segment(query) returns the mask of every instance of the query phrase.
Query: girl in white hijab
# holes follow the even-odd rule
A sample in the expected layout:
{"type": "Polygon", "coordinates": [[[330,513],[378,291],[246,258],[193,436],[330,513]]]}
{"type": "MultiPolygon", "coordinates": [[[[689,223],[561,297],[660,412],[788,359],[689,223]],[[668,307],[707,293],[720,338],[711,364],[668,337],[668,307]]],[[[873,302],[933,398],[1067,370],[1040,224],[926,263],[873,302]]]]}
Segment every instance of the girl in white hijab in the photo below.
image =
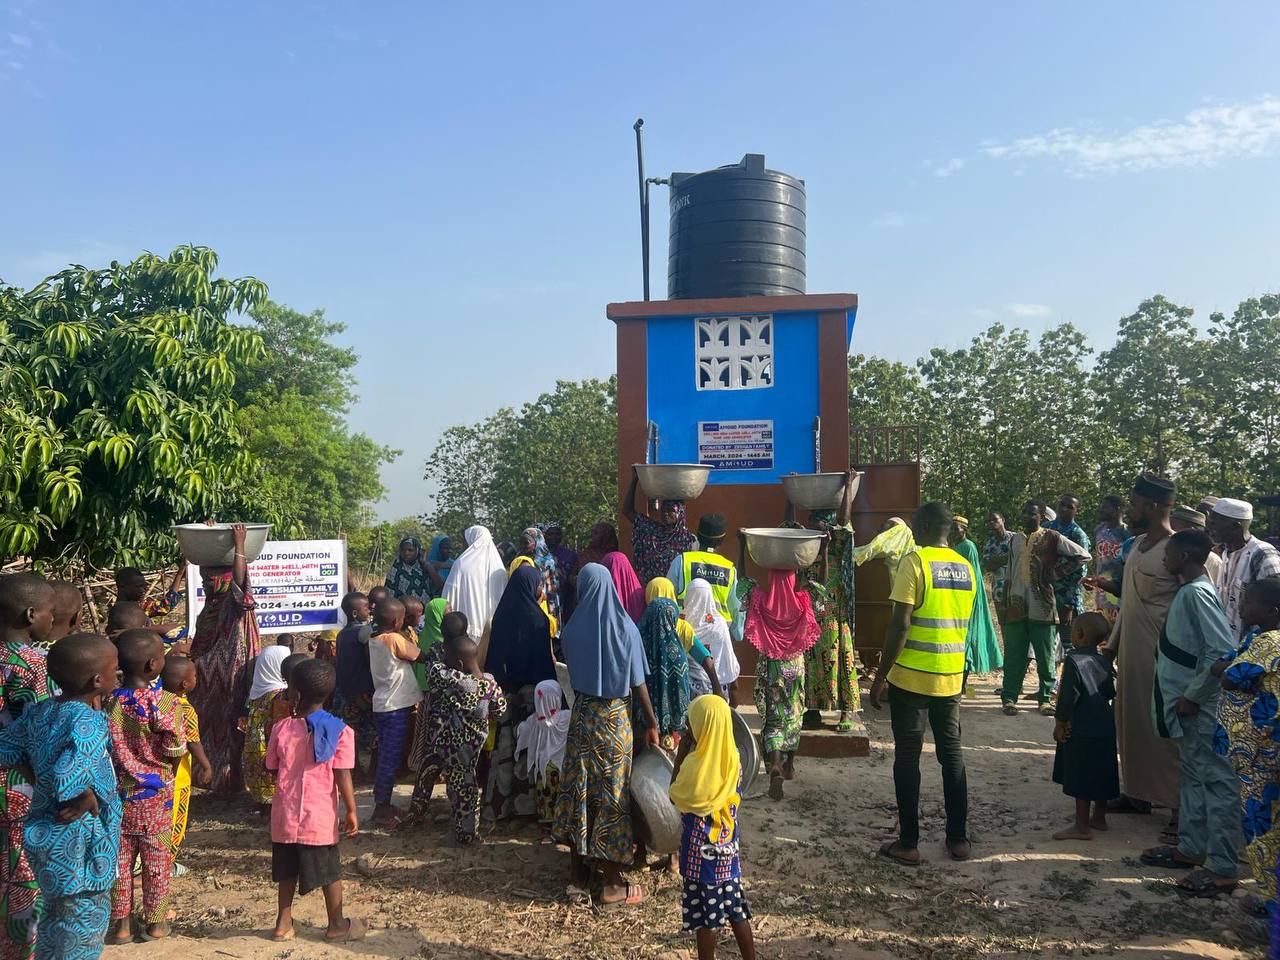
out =
{"type": "Polygon", "coordinates": [[[501,557],[487,528],[476,524],[465,531],[466,549],[454,562],[444,586],[442,595],[449,603],[451,610],[463,613],[468,619],[468,634],[479,645],[486,633],[508,579],[501,557]]]}
{"type": "Polygon", "coordinates": [[[732,645],[728,623],[719,612],[709,583],[701,579],[694,579],[688,585],[683,602],[683,617],[693,628],[698,639],[712,655],[720,684],[726,691],[740,676],[740,666],[732,645]]]}
{"type": "Polygon", "coordinates": [[[571,710],[564,706],[562,688],[557,680],[543,680],[536,685],[534,694],[535,712],[519,725],[514,758],[518,765],[523,760],[527,781],[536,784],[538,813],[540,822],[549,823],[554,819],[554,809],[559,787],[559,772],[563,762],[571,717],[571,710]]]}

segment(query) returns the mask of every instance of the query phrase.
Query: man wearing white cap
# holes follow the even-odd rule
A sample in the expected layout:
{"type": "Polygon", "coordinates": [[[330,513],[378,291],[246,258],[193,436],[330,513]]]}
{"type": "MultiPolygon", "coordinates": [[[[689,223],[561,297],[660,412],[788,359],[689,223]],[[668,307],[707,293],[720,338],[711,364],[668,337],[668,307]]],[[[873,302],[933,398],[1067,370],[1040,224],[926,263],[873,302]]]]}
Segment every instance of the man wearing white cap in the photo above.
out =
{"type": "Polygon", "coordinates": [[[1244,500],[1222,497],[1212,507],[1208,520],[1208,531],[1213,538],[1224,546],[1223,563],[1216,579],[1215,584],[1227,616],[1229,626],[1237,641],[1241,640],[1253,625],[1242,622],[1240,608],[1247,586],[1259,579],[1280,576],[1280,553],[1274,546],[1251,535],[1249,531],[1253,516],[1252,504],[1244,500]]]}

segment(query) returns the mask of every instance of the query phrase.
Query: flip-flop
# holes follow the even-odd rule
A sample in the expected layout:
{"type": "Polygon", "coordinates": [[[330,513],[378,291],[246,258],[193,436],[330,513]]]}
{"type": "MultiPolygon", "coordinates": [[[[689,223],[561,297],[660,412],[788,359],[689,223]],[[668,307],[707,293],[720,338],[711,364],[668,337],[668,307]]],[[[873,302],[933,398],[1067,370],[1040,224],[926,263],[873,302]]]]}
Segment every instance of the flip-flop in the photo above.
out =
{"type": "Polygon", "coordinates": [[[148,933],[146,926],[142,927],[139,935],[143,942],[151,942],[159,940],[168,939],[172,933],[172,929],[170,924],[167,920],[163,922],[164,934],[160,936],[153,936],[148,933]]]}
{"type": "Polygon", "coordinates": [[[961,841],[951,842],[947,842],[946,847],[950,858],[954,861],[961,862],[969,860],[972,855],[972,843],[966,839],[961,841]],[[963,854],[957,852],[956,848],[962,844],[967,848],[963,854]]]}
{"type": "Polygon", "coordinates": [[[878,855],[900,865],[910,867],[919,867],[921,863],[920,859],[912,860],[893,853],[892,851],[897,841],[886,841],[877,851],[878,855]]]}
{"type": "Polygon", "coordinates": [[[277,934],[273,931],[269,938],[273,942],[285,942],[294,940],[296,936],[296,932],[292,925],[284,934],[277,934]]]}
{"type": "Polygon", "coordinates": [[[367,933],[367,929],[362,921],[357,918],[349,918],[348,923],[348,928],[341,936],[335,937],[330,937],[327,932],[324,936],[325,942],[332,943],[351,942],[363,939],[367,933]]]}
{"type": "Polygon", "coordinates": [[[611,910],[627,906],[637,906],[645,902],[647,895],[640,885],[627,882],[625,886],[626,895],[624,899],[606,902],[602,901],[597,905],[599,910],[611,910]]]}
{"type": "Polygon", "coordinates": [[[1217,882],[1215,876],[1207,869],[1202,867],[1194,870],[1184,877],[1177,883],[1175,888],[1179,894],[1190,897],[1211,899],[1222,894],[1230,895],[1238,885],[1238,881],[1233,880],[1228,884],[1221,884],[1217,882]]]}
{"type": "Polygon", "coordinates": [[[1151,848],[1142,852],[1139,858],[1141,863],[1148,866],[1178,870],[1191,870],[1200,866],[1199,864],[1186,862],[1176,857],[1177,847],[1165,845],[1151,848]]]}

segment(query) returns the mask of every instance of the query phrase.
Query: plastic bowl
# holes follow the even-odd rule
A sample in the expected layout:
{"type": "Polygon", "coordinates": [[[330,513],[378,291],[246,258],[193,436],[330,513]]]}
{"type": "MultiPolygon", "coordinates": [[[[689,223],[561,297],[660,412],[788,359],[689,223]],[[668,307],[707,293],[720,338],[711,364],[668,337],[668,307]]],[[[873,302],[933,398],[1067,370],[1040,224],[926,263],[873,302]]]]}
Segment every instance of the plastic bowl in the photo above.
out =
{"type": "Polygon", "coordinates": [[[641,751],[633,763],[631,777],[631,804],[635,831],[651,852],[668,855],[679,852],[681,837],[681,815],[668,797],[675,765],[664,751],[650,746],[641,751]]]}
{"type": "MultiPolygon", "coordinates": [[[[234,563],[235,551],[231,525],[223,523],[211,525],[201,524],[176,525],[173,529],[180,551],[188,563],[197,566],[229,566],[234,563]]],[[[271,528],[271,524],[247,523],[244,553],[247,563],[257,559],[264,547],[271,528]]]]}
{"type": "MultiPolygon", "coordinates": [[[[841,504],[844,494],[844,473],[789,474],[781,478],[790,502],[800,509],[811,510],[837,509],[841,504]]],[[[850,476],[850,497],[856,497],[863,473],[853,472],[850,476]]]]}
{"type": "Polygon", "coordinates": [[[648,499],[686,501],[698,497],[704,490],[712,467],[701,464],[635,464],[641,488],[648,499]]]}
{"type": "Polygon", "coordinates": [[[746,536],[748,552],[755,563],[764,569],[799,570],[811,566],[818,558],[825,535],[819,531],[785,528],[747,528],[741,531],[746,536]]]}

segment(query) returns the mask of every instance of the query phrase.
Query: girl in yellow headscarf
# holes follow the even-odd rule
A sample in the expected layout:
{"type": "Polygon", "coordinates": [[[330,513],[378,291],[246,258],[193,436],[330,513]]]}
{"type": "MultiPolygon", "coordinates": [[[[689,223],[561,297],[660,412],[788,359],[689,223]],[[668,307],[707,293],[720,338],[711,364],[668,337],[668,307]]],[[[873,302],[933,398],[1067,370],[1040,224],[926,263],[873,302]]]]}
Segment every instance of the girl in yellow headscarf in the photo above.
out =
{"type": "Polygon", "coordinates": [[[695,931],[699,958],[714,957],[717,929],[730,925],[743,959],[755,960],[750,909],[742,889],[737,819],[739,796],[740,762],[733,735],[732,712],[724,698],[705,694],[692,702],[688,714],[688,728],[681,740],[669,796],[682,815],[680,870],[683,880],[683,929],[695,931]]]}

